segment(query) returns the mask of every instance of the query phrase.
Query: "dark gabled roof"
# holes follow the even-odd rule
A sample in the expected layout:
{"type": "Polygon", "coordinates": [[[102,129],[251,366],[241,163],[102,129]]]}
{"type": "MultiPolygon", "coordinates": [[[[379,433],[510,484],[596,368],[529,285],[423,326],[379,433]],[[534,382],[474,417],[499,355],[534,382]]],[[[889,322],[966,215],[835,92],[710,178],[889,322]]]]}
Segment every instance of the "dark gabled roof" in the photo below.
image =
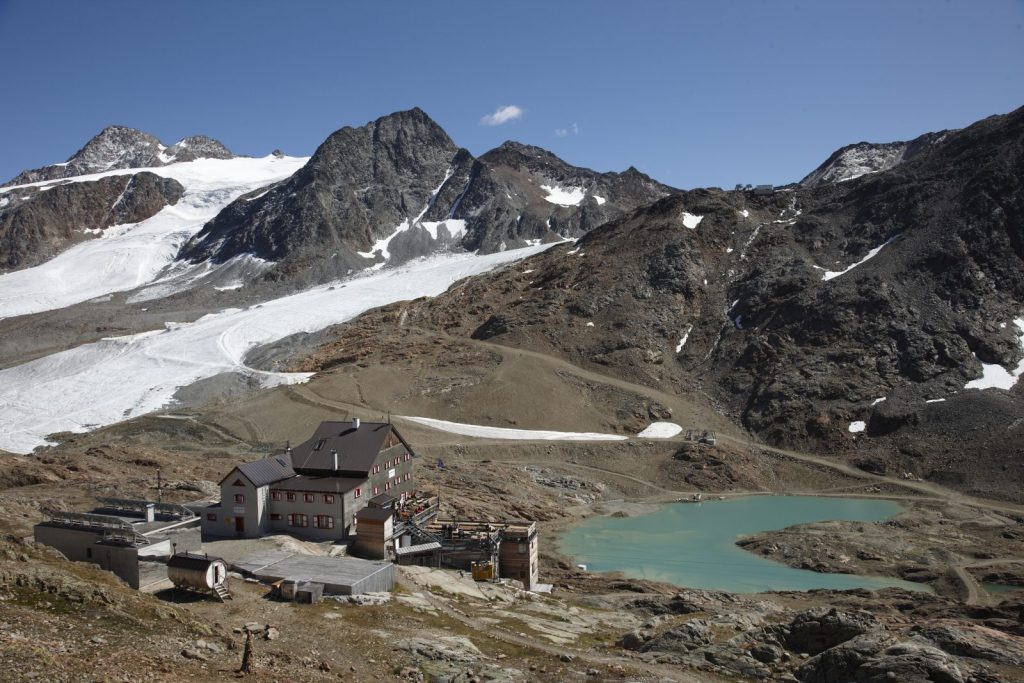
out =
{"type": "Polygon", "coordinates": [[[401,440],[400,435],[389,422],[363,422],[358,428],[354,428],[351,422],[326,421],[321,423],[312,437],[292,450],[292,461],[296,470],[313,470],[330,471],[334,469],[332,450],[338,452],[338,471],[368,473],[389,434],[393,433],[401,440]]]}
{"type": "Polygon", "coordinates": [[[222,558],[190,553],[178,553],[170,557],[167,563],[167,567],[195,570],[205,570],[213,563],[218,561],[223,562],[222,558]]]}
{"type": "Polygon", "coordinates": [[[394,514],[394,510],[383,508],[376,508],[366,507],[359,511],[356,515],[357,520],[380,521],[386,520],[394,514]]]}
{"type": "MultiPolygon", "coordinates": [[[[240,465],[236,468],[256,487],[264,486],[296,475],[289,456],[286,452],[285,454],[275,455],[256,461],[240,465]]],[[[230,473],[221,483],[232,475],[230,473]]]]}
{"type": "Polygon", "coordinates": [[[394,502],[398,500],[398,497],[389,493],[382,493],[371,498],[367,503],[371,506],[379,508],[384,508],[391,507],[394,502]]]}
{"type": "Polygon", "coordinates": [[[298,475],[289,479],[278,482],[273,486],[274,490],[334,493],[343,494],[367,483],[365,478],[332,477],[331,476],[319,477],[298,475]]]}

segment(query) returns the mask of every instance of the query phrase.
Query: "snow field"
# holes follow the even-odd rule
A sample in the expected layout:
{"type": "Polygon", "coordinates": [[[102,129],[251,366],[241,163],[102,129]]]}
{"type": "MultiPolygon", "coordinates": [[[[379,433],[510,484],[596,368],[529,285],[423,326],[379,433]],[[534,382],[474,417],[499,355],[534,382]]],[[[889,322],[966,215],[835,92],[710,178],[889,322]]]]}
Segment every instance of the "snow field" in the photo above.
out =
{"type": "Polygon", "coordinates": [[[627,440],[628,437],[619,435],[587,432],[568,432],[541,430],[531,430],[503,428],[452,422],[424,417],[406,416],[400,416],[400,418],[438,430],[470,437],[509,440],[599,441],[616,441],[627,440]]]}
{"type": "Polygon", "coordinates": [[[636,435],[641,438],[671,438],[676,436],[682,432],[682,427],[677,424],[669,422],[654,422],[636,435]]]}
{"type": "MultiPolygon", "coordinates": [[[[586,196],[586,192],[583,188],[575,187],[562,188],[558,186],[542,185],[539,187],[547,193],[545,200],[553,204],[564,206],[578,206],[586,196]]],[[[599,200],[599,204],[604,202],[599,200]]]]}
{"type": "Polygon", "coordinates": [[[682,221],[684,226],[689,229],[696,229],[696,228],[702,220],[703,216],[694,215],[687,212],[683,212],[682,221]]]}
{"type": "MultiPolygon", "coordinates": [[[[0,275],[0,319],[66,307],[110,293],[130,290],[152,281],[171,263],[182,245],[228,204],[241,195],[290,176],[307,162],[307,158],[269,156],[258,159],[242,158],[225,160],[205,159],[162,167],[113,171],[33,184],[37,186],[52,186],[64,182],[82,182],[115,175],[129,175],[145,170],[160,176],[177,179],[185,188],[185,193],[176,205],[166,207],[146,221],[109,227],[101,237],[78,244],[39,266],[0,275]]],[[[1,192],[16,188],[3,188],[1,192]]]]}
{"type": "MultiPolygon", "coordinates": [[[[969,381],[964,388],[981,390],[995,388],[1007,390],[1012,389],[1024,374],[1024,359],[1022,359],[1014,370],[1010,371],[997,364],[988,364],[982,363],[983,376],[978,379],[969,381]]],[[[1018,318],[1013,321],[1021,333],[1018,340],[1024,350],[1024,318],[1018,318]]]]}
{"type": "Polygon", "coordinates": [[[693,328],[692,323],[680,339],[675,349],[675,351],[677,354],[681,352],[687,341],[689,335],[693,328]]]}
{"type": "MultiPolygon", "coordinates": [[[[872,259],[886,246],[894,241],[898,235],[896,235],[877,247],[869,251],[865,257],[859,261],[851,265],[842,271],[837,272],[829,271],[825,271],[821,279],[827,281],[840,276],[854,269],[872,259]]],[[[818,268],[820,271],[825,269],[818,268]]]]}
{"type": "Polygon", "coordinates": [[[261,372],[244,366],[243,357],[252,348],[300,332],[310,332],[351,319],[369,309],[399,301],[440,294],[458,280],[541,252],[551,244],[483,256],[463,254],[422,259],[391,270],[373,272],[260,304],[247,309],[231,309],[208,315],[192,323],[167,323],[163,329],[130,336],[104,339],[0,371],[0,449],[24,453],[46,443],[46,435],[61,431],[83,432],[160,409],[171,403],[178,388],[221,373],[239,372],[259,379],[266,386],[302,381],[309,375],[261,372]]]}

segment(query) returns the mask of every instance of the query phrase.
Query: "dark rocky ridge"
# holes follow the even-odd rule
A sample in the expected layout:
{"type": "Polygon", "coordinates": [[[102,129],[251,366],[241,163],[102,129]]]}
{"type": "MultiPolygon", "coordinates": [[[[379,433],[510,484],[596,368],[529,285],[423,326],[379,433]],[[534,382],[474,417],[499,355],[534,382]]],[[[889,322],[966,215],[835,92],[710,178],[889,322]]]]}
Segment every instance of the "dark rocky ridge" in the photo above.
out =
{"type": "Polygon", "coordinates": [[[182,185],[175,180],[160,177],[151,173],[144,172],[131,175],[116,175],[89,182],[74,182],[58,185],[44,191],[33,188],[24,188],[0,194],[0,270],[24,268],[44,262],[71,244],[96,236],[85,231],[99,231],[114,225],[139,222],[154,215],[166,206],[176,204],[184,192],[182,185]]]}
{"type": "Polygon", "coordinates": [[[953,133],[890,170],[844,182],[764,196],[704,189],[673,195],[593,230],[574,247],[557,247],[526,262],[461,283],[456,291],[408,308],[404,323],[549,352],[651,385],[683,392],[701,392],[740,424],[774,444],[815,450],[880,455],[884,467],[990,495],[1020,498],[1016,483],[1024,479],[1024,435],[1022,389],[965,391],[965,383],[982,375],[979,360],[1013,369],[1024,355],[1013,320],[1024,316],[1024,108],[953,133]],[[824,281],[823,268],[843,271],[885,243],[877,255],[840,276],[824,281]],[[682,227],[683,212],[704,216],[696,230],[682,227]],[[847,428],[854,419],[867,422],[866,434],[852,434],[847,428]]]}
{"type": "Polygon", "coordinates": [[[247,252],[268,260],[283,261],[276,274],[292,273],[309,267],[312,262],[327,260],[329,271],[335,274],[363,268],[372,263],[355,252],[391,232],[404,218],[418,214],[442,179],[458,149],[445,132],[419,109],[384,117],[360,128],[345,127],[329,136],[302,169],[258,198],[243,196],[227,207],[183,248],[180,257],[195,261],[211,259],[222,261],[247,252]]]}
{"type": "Polygon", "coordinates": [[[385,262],[381,248],[368,257],[376,242],[397,232],[387,246],[389,264],[446,249],[479,250],[484,253],[524,246],[531,240],[551,241],[582,235],[599,225],[673,191],[631,168],[624,173],[599,173],[571,166],[542,149],[509,142],[477,159],[456,145],[440,127],[418,108],[385,116],[360,128],[345,127],[331,135],[317,150],[306,167],[265,194],[240,198],[215,218],[184,247],[179,257],[196,262],[208,259],[223,261],[247,252],[278,263],[269,277],[323,279],[385,262]],[[549,202],[543,186],[578,189],[579,204],[563,206],[549,202]]]}
{"type": "Polygon", "coordinates": [[[158,167],[177,162],[190,161],[201,158],[227,159],[235,157],[223,144],[205,136],[195,136],[187,137],[171,146],[164,145],[155,136],[136,129],[120,126],[109,126],[101,131],[65,162],[23,172],[2,187],[66,178],[111,170],[158,167]]]}

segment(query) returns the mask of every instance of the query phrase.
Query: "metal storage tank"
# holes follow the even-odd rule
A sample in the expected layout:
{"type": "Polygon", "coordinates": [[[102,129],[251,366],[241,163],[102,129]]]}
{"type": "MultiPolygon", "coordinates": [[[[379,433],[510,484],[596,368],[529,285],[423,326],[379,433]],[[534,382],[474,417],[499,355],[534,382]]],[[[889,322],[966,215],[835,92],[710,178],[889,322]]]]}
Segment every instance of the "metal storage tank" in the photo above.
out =
{"type": "Polygon", "coordinates": [[[167,564],[168,577],[176,587],[207,591],[211,591],[223,584],[227,576],[227,566],[223,559],[206,555],[187,553],[179,553],[171,556],[167,564]]]}

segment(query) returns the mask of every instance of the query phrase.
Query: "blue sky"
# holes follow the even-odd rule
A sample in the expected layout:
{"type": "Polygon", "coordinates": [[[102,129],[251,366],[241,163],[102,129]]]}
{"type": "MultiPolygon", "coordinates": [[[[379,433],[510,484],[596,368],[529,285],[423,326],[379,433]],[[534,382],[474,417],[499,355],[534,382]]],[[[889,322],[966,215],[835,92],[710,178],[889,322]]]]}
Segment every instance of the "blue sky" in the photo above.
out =
{"type": "Polygon", "coordinates": [[[329,133],[345,125],[359,125],[391,111],[419,106],[442,125],[457,143],[479,154],[509,139],[540,145],[575,164],[606,171],[636,167],[662,181],[683,188],[797,180],[845,143],[909,138],[926,131],[956,127],[1024,105],[1024,0],[707,1],[391,2],[144,2],[0,0],[0,63],[4,64],[0,108],[0,178],[7,179],[23,169],[64,160],[105,125],[116,123],[151,131],[167,143],[199,132],[219,139],[239,154],[262,155],[277,147],[291,154],[310,154],[329,133]],[[482,118],[510,105],[520,111],[500,125],[485,125],[482,118]]]}

